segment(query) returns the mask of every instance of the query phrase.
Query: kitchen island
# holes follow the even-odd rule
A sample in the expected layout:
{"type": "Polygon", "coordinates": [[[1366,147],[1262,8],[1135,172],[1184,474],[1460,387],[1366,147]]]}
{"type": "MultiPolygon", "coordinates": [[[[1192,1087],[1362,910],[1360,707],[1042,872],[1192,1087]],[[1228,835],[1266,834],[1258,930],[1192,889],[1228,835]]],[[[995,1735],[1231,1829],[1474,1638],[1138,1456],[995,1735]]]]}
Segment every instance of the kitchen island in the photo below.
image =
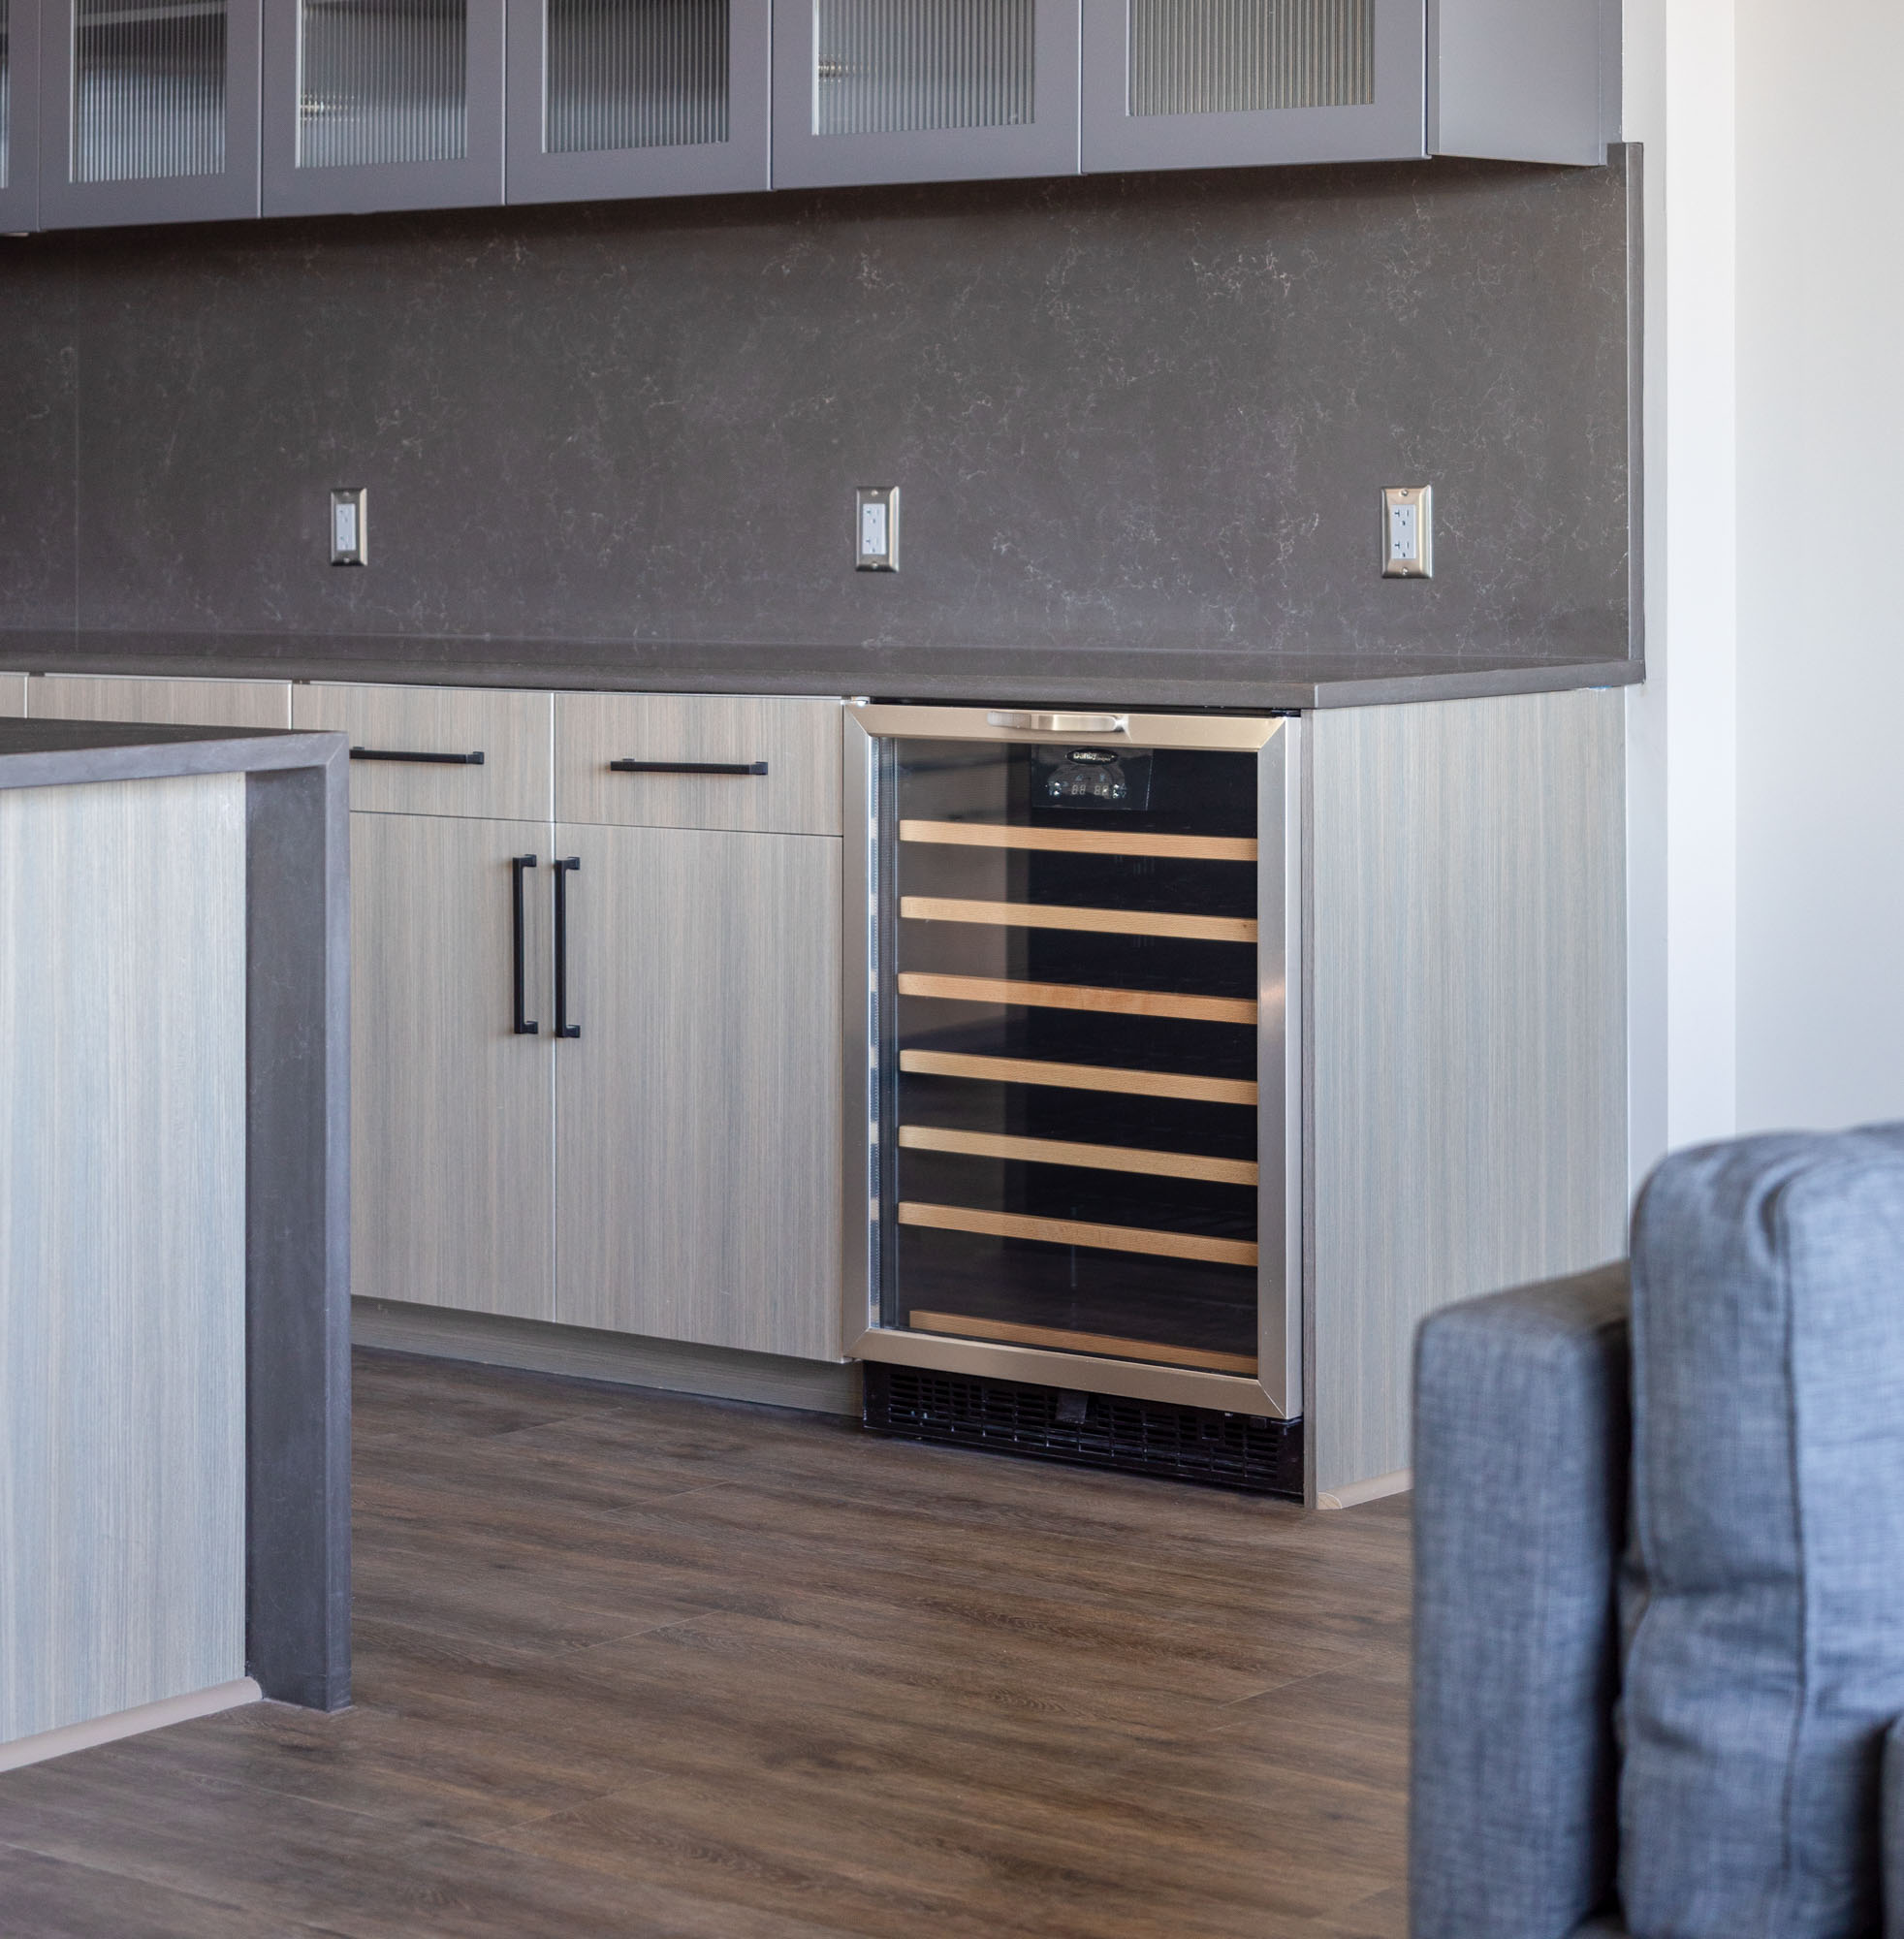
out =
{"type": "Polygon", "coordinates": [[[0,995],[8,1075],[0,1125],[0,1769],[264,1697],[329,1710],[348,1703],[348,893],[345,747],[340,735],[0,720],[0,995]]]}

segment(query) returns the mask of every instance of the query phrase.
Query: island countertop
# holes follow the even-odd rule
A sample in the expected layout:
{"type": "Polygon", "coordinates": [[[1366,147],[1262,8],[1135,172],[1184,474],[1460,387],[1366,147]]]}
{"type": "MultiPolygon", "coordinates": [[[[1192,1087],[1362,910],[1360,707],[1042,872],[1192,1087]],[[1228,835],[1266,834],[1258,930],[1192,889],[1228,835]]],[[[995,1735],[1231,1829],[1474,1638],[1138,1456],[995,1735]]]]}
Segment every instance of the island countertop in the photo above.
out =
{"type": "Polygon", "coordinates": [[[255,773],[323,768],[345,755],[344,737],[331,733],[36,719],[0,718],[0,789],[161,779],[205,774],[255,773]]]}
{"type": "Polygon", "coordinates": [[[1646,675],[1640,657],[1524,655],[1423,648],[1394,652],[1069,649],[1046,653],[1005,645],[821,647],[351,635],[0,631],[0,672],[151,677],[325,681],[555,689],[863,696],[885,701],[1064,703],[1132,709],[1310,710],[1634,684],[1646,675]]]}

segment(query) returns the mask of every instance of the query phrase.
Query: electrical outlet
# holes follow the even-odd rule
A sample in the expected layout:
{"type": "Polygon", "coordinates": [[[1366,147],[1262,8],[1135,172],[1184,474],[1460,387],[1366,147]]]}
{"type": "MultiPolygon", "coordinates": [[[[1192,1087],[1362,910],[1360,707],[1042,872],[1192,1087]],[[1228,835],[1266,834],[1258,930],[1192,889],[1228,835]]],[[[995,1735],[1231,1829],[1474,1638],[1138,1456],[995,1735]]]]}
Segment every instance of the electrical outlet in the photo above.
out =
{"type": "Polygon", "coordinates": [[[893,573],[899,571],[899,542],[900,488],[892,487],[858,488],[856,494],[856,570],[893,573]]]}
{"type": "Polygon", "coordinates": [[[331,493],[331,541],[330,561],[334,566],[362,566],[367,563],[366,534],[366,488],[334,488],[331,493]]]}
{"type": "Polygon", "coordinates": [[[1432,486],[1385,489],[1382,493],[1382,577],[1427,579],[1433,578],[1432,538],[1432,486]]]}

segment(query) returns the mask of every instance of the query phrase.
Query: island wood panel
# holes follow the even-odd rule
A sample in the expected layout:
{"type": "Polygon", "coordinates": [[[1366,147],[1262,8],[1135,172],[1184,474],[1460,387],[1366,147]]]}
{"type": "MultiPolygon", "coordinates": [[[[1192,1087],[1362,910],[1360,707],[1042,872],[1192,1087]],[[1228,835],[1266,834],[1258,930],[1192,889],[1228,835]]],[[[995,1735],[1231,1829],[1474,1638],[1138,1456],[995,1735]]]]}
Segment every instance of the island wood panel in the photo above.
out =
{"type": "Polygon", "coordinates": [[[964,899],[902,896],[900,913],[907,919],[1064,930],[1253,944],[1258,938],[1255,919],[1202,916],[1171,912],[1109,909],[964,899]]]}
{"type": "Polygon", "coordinates": [[[550,857],[548,824],[357,812],[351,816],[353,886],[353,1291],[363,1297],[547,1319],[554,1316],[553,1022],[548,1000],[550,857]],[[535,1036],[513,1033],[512,856],[530,853],[539,861],[525,876],[527,1014],[542,1026],[535,1036]]]}
{"type": "Polygon", "coordinates": [[[146,724],[249,727],[288,730],[292,725],[290,682],[48,674],[28,681],[26,715],[36,718],[137,722],[146,724]]]}
{"type": "Polygon", "coordinates": [[[1400,1474],[1410,1467],[1409,1374],[1414,1329],[1426,1314],[1460,1298],[1588,1268],[1625,1253],[1627,1216],[1623,698],[1618,692],[1578,692],[1319,712],[1309,722],[1313,791],[1309,974],[1311,1435],[1314,1485],[1324,1494],[1400,1474]]]}
{"type": "Polygon", "coordinates": [[[581,1036],[557,1044],[557,1319],[566,1323],[810,1359],[840,1358],[842,1044],[839,944],[841,920],[841,843],[813,837],[563,826],[556,833],[556,854],[582,862],[569,879],[571,1015],[581,1036]]]}
{"type": "Polygon", "coordinates": [[[1259,1090],[1255,1082],[1110,1066],[1097,1066],[970,1054],[904,1049],[901,1054],[901,1069],[906,1072],[1001,1082],[1014,1082],[1254,1107],[1259,1090]]]}
{"type": "Polygon", "coordinates": [[[10,1741],[235,1682],[245,1675],[246,1249],[246,782],[235,775],[0,791],[0,1016],[9,1063],[0,1117],[0,1741],[10,1741]]]}
{"type": "Polygon", "coordinates": [[[561,822],[840,836],[842,811],[841,703],[835,699],[714,695],[563,694],[555,695],[555,813],[561,822]],[[612,761],[746,766],[766,762],[765,775],[709,775],[616,772],[612,761]]]}
{"type": "Polygon", "coordinates": [[[1188,1154],[903,1124],[897,1137],[901,1147],[997,1159],[1203,1180],[1254,1188],[1260,1174],[1256,1162],[1188,1154]]]}
{"type": "Polygon", "coordinates": [[[293,721],[298,728],[342,730],[353,747],[384,753],[483,753],[482,765],[358,759],[351,762],[352,810],[549,822],[553,812],[552,753],[553,698],[549,693],[443,687],[312,683],[293,689],[293,721]]]}
{"type": "Polygon", "coordinates": [[[1258,1263],[1257,1244],[1171,1231],[1011,1214],[953,1205],[903,1200],[896,1207],[899,1224],[989,1236],[1252,1267],[1258,1263]]]}
{"type": "Polygon", "coordinates": [[[1076,829],[1037,828],[999,824],[906,818],[898,823],[902,842],[1032,851],[1140,857],[1213,860],[1254,863],[1258,857],[1256,839],[1076,829]]]}
{"type": "Polygon", "coordinates": [[[24,717],[26,711],[26,676],[22,674],[0,674],[0,717],[24,717]]]}
{"type": "Polygon", "coordinates": [[[932,972],[903,971],[897,977],[898,994],[952,1001],[1226,1023],[1254,1027],[1259,1015],[1255,1001],[932,972]]]}

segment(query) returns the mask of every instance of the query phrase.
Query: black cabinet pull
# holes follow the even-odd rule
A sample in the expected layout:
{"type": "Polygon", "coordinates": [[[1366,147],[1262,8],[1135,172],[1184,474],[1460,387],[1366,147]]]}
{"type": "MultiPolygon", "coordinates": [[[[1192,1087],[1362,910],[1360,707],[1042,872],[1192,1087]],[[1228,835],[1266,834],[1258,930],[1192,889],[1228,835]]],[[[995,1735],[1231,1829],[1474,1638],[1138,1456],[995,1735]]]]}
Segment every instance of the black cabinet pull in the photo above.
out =
{"type": "Polygon", "coordinates": [[[768,762],[736,763],[656,762],[618,759],[608,763],[611,772],[636,774],[666,774],[737,777],[764,777],[769,773],[768,762]]]}
{"type": "Polygon", "coordinates": [[[530,854],[511,858],[513,905],[513,1029],[516,1035],[539,1034],[539,1022],[525,1018],[525,933],[524,879],[525,872],[538,866],[538,856],[530,854]]]}
{"type": "Polygon", "coordinates": [[[580,1026],[568,1022],[567,955],[567,902],[566,883],[569,873],[580,869],[580,857],[553,860],[555,894],[555,1033],[557,1038],[578,1039],[582,1033],[580,1026]]]}
{"type": "Polygon", "coordinates": [[[377,749],[362,747],[351,747],[348,751],[350,760],[446,765],[482,766],[485,762],[485,754],[480,750],[469,753],[377,749]]]}

